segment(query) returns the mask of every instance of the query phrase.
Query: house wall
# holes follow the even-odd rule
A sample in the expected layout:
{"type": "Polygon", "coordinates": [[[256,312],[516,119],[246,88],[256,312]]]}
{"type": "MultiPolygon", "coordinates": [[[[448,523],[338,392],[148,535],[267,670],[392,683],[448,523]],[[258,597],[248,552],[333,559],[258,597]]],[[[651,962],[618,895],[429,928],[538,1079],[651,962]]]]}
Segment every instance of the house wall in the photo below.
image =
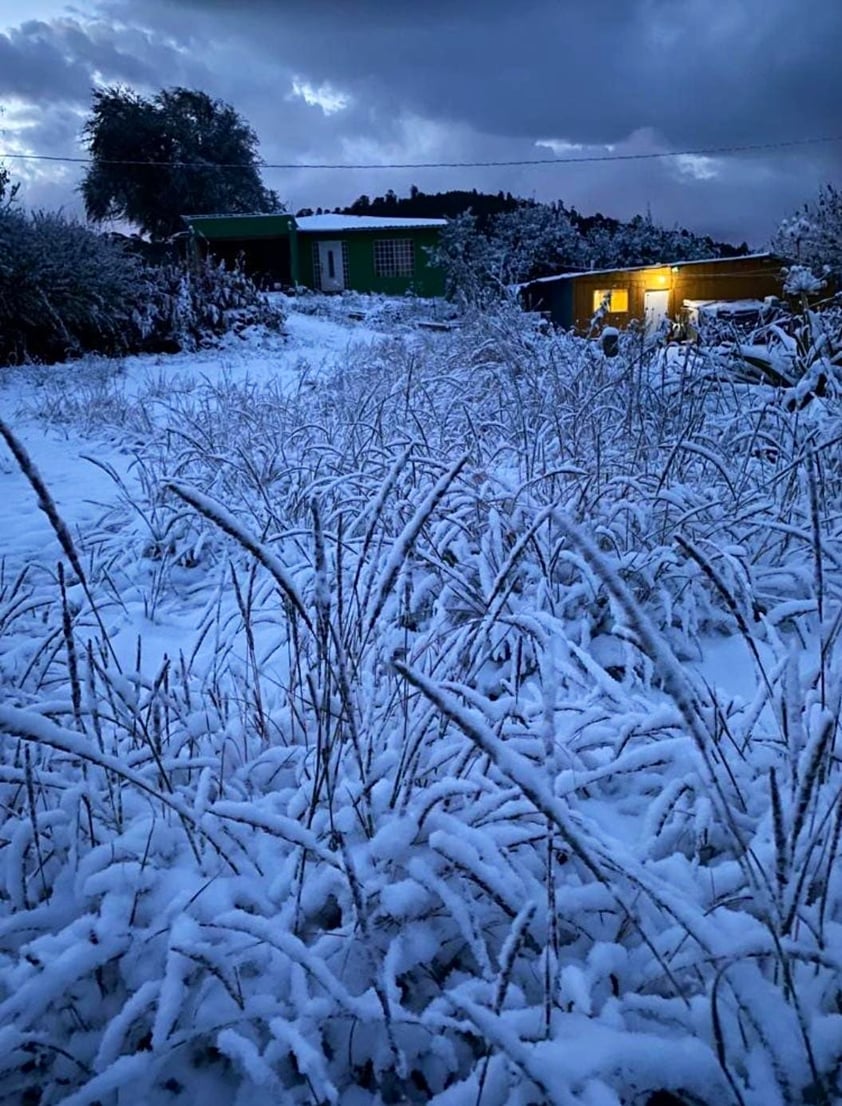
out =
{"type": "Polygon", "coordinates": [[[316,288],[313,261],[313,243],[320,241],[338,241],[344,243],[348,264],[348,286],[350,290],[395,295],[401,295],[411,291],[420,296],[428,297],[444,295],[444,275],[441,270],[431,265],[426,251],[438,243],[438,230],[408,228],[407,229],[328,232],[298,232],[299,252],[299,280],[305,287],[316,288]],[[374,274],[374,242],[387,239],[410,239],[413,243],[415,276],[385,278],[374,274]]]}
{"type": "Polygon", "coordinates": [[[292,249],[294,239],[285,237],[236,238],[230,236],[211,241],[198,239],[199,250],[202,255],[224,263],[229,270],[241,263],[245,272],[260,285],[271,285],[278,282],[286,287],[295,283],[292,249]]]}
{"type": "Polygon", "coordinates": [[[231,267],[242,259],[246,272],[261,283],[290,285],[298,282],[298,245],[294,219],[290,214],[273,215],[249,215],[222,217],[207,216],[190,219],[194,245],[201,255],[213,257],[231,267]]]}
{"type": "Polygon", "coordinates": [[[708,263],[654,267],[626,272],[620,271],[585,275],[558,282],[556,287],[566,284],[573,286],[572,303],[565,312],[564,295],[560,288],[553,295],[553,320],[564,326],[572,326],[579,331],[588,331],[594,311],[594,292],[610,289],[627,289],[629,297],[629,311],[622,313],[607,313],[603,324],[623,328],[633,320],[642,320],[644,316],[644,295],[647,290],[666,290],[670,293],[669,316],[679,318],[684,299],[713,300],[761,299],[773,295],[782,296],[781,259],[773,258],[737,258],[708,263]]]}
{"type": "Polygon", "coordinates": [[[201,216],[188,217],[190,224],[198,234],[214,241],[227,238],[240,239],[273,238],[280,236],[289,236],[294,230],[294,217],[287,214],[272,215],[201,216]]]}

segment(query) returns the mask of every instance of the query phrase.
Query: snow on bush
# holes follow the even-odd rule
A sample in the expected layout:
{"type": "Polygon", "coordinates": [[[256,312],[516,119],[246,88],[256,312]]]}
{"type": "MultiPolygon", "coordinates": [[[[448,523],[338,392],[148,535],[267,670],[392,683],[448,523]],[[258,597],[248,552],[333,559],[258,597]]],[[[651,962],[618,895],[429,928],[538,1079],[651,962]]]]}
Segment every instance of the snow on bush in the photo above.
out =
{"type": "Polygon", "coordinates": [[[827,282],[816,276],[808,267],[795,265],[790,267],[785,270],[784,290],[787,295],[796,296],[816,296],[826,287],[827,282]]]}
{"type": "Polygon", "coordinates": [[[271,307],[245,274],[202,262],[187,267],[180,264],[149,266],[116,243],[56,213],[27,214],[8,201],[4,206],[0,193],[0,365],[63,360],[90,352],[112,356],[141,351],[194,349],[232,331],[236,333],[252,325],[281,329],[284,315],[275,303],[271,307]]]}
{"type": "Polygon", "coordinates": [[[55,527],[65,566],[55,581],[33,569],[0,583],[1,678],[0,1085],[6,1099],[49,1106],[123,1102],[433,1104],[760,1104],[839,1101],[842,1052],[840,805],[840,475],[831,458],[842,428],[833,394],[792,411],[774,389],[724,383],[695,364],[658,361],[629,342],[610,360],[592,342],[539,334],[516,312],[500,312],[441,338],[358,347],[332,377],[299,392],[210,380],[120,429],[143,468],[148,493],[77,546],[10,430],[4,432],[55,527]],[[153,672],[119,663],[110,635],[116,595],[153,582],[167,602],[202,604],[197,643],[153,672]],[[719,641],[738,645],[749,673],[739,696],[722,693],[704,662],[719,641]]]}
{"type": "Polygon", "coordinates": [[[772,247],[784,257],[795,259],[798,263],[819,272],[830,273],[838,278],[842,273],[842,191],[827,183],[819,191],[816,197],[804,205],[800,211],[782,222],[773,239],[772,247]]]}
{"type": "Polygon", "coordinates": [[[823,284],[804,268],[796,267],[787,270],[787,291],[793,298],[791,306],[776,305],[769,308],[765,319],[753,328],[715,319],[700,327],[701,340],[706,344],[719,346],[719,365],[731,379],[769,383],[784,389],[783,402],[792,407],[804,406],[815,394],[824,395],[829,389],[838,395],[842,378],[842,309],[833,297],[811,306],[807,297],[821,291],[823,284]]]}
{"type": "Polygon", "coordinates": [[[239,334],[254,326],[281,331],[285,314],[276,297],[271,304],[242,270],[227,270],[224,265],[205,260],[186,265],[174,263],[157,266],[146,271],[146,295],[137,306],[133,319],[141,348],[191,350],[211,345],[219,338],[230,333],[239,334]]]}

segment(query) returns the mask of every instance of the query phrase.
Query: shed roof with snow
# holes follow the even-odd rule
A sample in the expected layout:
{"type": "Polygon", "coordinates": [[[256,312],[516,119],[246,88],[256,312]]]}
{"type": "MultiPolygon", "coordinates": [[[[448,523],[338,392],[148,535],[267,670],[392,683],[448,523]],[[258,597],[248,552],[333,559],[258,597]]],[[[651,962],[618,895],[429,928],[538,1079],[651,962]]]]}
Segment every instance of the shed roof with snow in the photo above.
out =
{"type": "Polygon", "coordinates": [[[636,273],[648,270],[659,271],[666,267],[677,270],[690,266],[705,266],[728,265],[736,261],[750,261],[773,258],[784,263],[767,251],[753,254],[743,254],[730,257],[720,257],[691,260],[668,261],[651,264],[574,271],[538,278],[524,283],[520,287],[524,288],[534,284],[545,284],[561,281],[612,274],[636,273]]]}

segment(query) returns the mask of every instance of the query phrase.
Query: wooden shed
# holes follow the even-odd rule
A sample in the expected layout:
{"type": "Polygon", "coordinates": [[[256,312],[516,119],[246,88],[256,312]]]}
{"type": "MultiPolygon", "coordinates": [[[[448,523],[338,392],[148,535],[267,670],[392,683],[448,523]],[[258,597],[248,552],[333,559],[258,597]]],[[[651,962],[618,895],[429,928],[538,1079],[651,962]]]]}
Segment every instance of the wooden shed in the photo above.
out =
{"type": "Polygon", "coordinates": [[[281,213],[277,215],[216,215],[183,217],[198,250],[229,263],[240,261],[248,273],[266,285],[299,286],[326,292],[357,291],[400,295],[410,292],[424,297],[444,295],[444,273],[430,260],[430,250],[436,246],[441,229],[448,224],[445,219],[416,219],[329,214],[295,217],[281,213]]]}
{"type": "Polygon", "coordinates": [[[769,252],[751,255],[572,273],[539,279],[523,286],[521,292],[526,309],[544,312],[556,325],[582,332],[590,331],[594,317],[603,305],[607,310],[600,323],[623,329],[634,320],[643,322],[647,329],[656,329],[664,319],[680,320],[686,312],[685,304],[718,301],[763,301],[769,296],[783,296],[783,259],[769,252]]]}

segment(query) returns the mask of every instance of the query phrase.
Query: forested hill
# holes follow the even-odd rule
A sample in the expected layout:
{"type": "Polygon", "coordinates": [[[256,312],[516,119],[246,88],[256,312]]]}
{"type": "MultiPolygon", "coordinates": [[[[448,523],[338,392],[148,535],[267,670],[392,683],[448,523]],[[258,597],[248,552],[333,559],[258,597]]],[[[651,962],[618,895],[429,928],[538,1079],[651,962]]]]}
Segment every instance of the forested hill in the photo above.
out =
{"type": "Polygon", "coordinates": [[[428,194],[413,187],[408,196],[400,197],[390,190],[385,195],[372,198],[362,195],[340,213],[346,214],[422,218],[454,218],[468,211],[476,217],[479,229],[484,229],[488,221],[494,216],[513,212],[524,206],[529,206],[534,203],[502,192],[495,194],[482,193],[475,190],[452,190],[447,192],[428,194]]]}
{"type": "MultiPolygon", "coordinates": [[[[333,209],[339,214],[451,219],[470,211],[476,219],[477,230],[487,231],[491,222],[496,216],[510,214],[526,209],[546,209],[565,216],[585,239],[595,234],[617,236],[625,227],[634,228],[652,222],[649,216],[639,215],[627,223],[600,213],[585,215],[559,201],[547,204],[514,196],[509,192],[485,193],[475,190],[454,190],[428,194],[413,186],[408,196],[399,196],[391,190],[378,197],[360,196],[347,207],[333,209]]],[[[708,236],[699,236],[684,228],[670,228],[671,234],[698,244],[698,255],[730,257],[748,253],[748,245],[744,242],[739,245],[717,241],[708,236]]],[[[307,209],[298,214],[311,214],[312,210],[307,209]]]]}

